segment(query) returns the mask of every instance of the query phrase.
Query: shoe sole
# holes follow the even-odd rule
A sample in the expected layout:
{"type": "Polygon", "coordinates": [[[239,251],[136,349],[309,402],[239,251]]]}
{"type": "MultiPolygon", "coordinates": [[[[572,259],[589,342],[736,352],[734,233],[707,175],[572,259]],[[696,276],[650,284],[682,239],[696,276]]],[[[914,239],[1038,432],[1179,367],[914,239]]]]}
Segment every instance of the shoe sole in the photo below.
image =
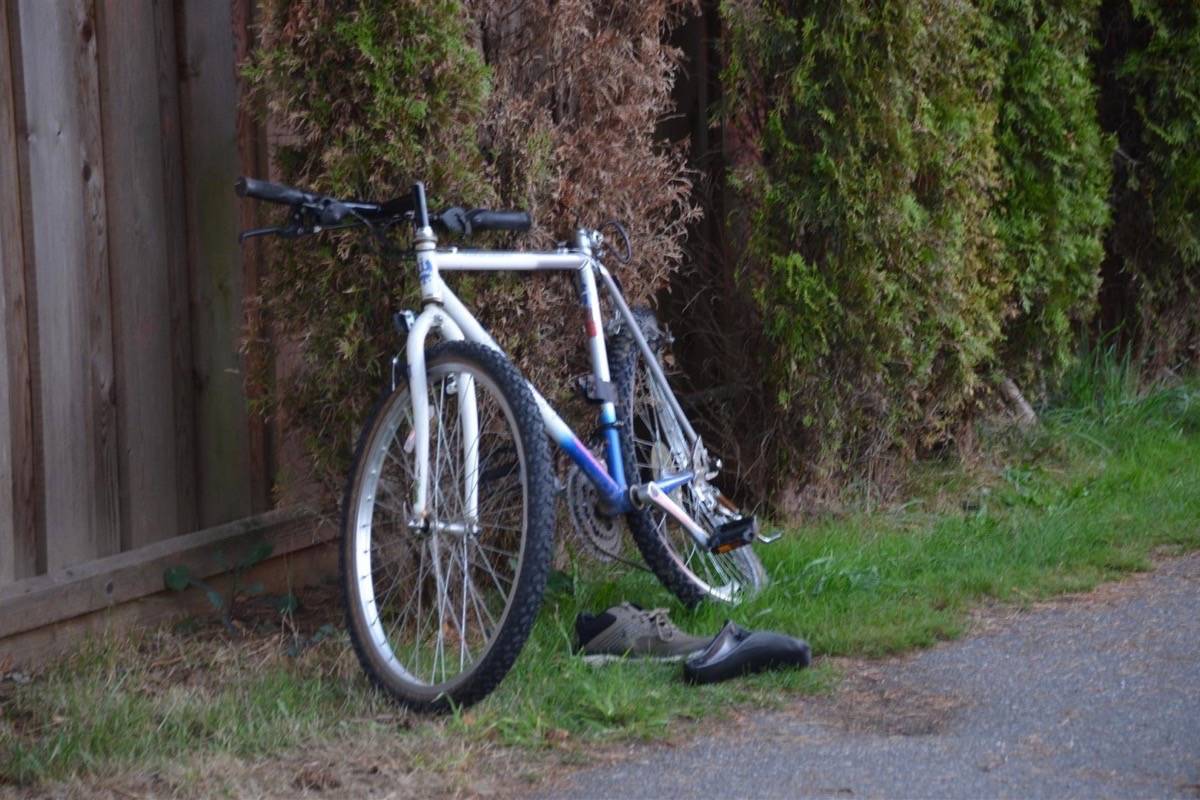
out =
{"type": "Polygon", "coordinates": [[[666,656],[643,656],[627,654],[620,655],[616,654],[592,654],[581,656],[584,663],[593,666],[600,666],[616,662],[643,662],[666,663],[677,663],[702,651],[698,650],[690,653],[666,656]]]}

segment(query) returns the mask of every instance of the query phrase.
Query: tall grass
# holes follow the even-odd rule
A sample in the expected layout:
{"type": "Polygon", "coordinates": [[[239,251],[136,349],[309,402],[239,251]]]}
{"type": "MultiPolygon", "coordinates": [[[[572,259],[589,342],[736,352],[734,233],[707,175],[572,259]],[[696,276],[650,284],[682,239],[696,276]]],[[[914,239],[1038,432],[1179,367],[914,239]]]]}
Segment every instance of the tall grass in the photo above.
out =
{"type": "Polygon", "coordinates": [[[1128,425],[1175,425],[1194,430],[1196,425],[1197,403],[1195,382],[1179,381],[1172,383],[1148,382],[1128,349],[1102,342],[1097,345],[1085,346],[1060,379],[1046,413],[1055,423],[1074,422],[1094,427],[1109,427],[1115,432],[1128,425]]]}

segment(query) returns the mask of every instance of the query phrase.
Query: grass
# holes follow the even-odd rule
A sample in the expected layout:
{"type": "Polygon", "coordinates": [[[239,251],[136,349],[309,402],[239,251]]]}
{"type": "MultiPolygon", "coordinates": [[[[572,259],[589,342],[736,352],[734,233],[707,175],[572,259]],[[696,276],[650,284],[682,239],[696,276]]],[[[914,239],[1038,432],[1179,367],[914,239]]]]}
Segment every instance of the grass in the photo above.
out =
{"type": "Polygon", "coordinates": [[[674,620],[693,632],[715,632],[727,614],[747,626],[805,636],[819,655],[877,657],[921,647],[962,634],[971,608],[990,602],[1027,603],[1148,568],[1154,554],[1200,548],[1200,386],[1194,383],[1138,393],[1128,365],[1103,352],[1090,355],[1063,383],[1065,391],[1034,432],[984,431],[988,459],[972,466],[932,462],[916,467],[910,501],[888,511],[851,514],[799,527],[761,553],[773,582],[765,593],[735,610],[709,606],[690,613],[672,604],[654,580],[643,573],[574,569],[557,574],[531,641],[502,687],[484,703],[444,720],[413,720],[368,691],[341,637],[319,641],[277,628],[239,642],[216,632],[157,631],[131,641],[96,642],[27,683],[0,682],[0,783],[30,784],[172,769],[184,793],[209,760],[225,754],[246,763],[299,748],[342,743],[351,752],[405,751],[406,769],[456,775],[478,772],[478,752],[516,747],[527,753],[553,751],[579,758],[597,743],[656,739],[715,724],[737,710],[784,705],[794,694],[826,691],[837,683],[836,667],[824,659],[809,671],[771,673],[715,686],[689,688],[680,682],[677,667],[629,662],[595,670],[569,654],[574,614],[630,599],[645,606],[670,605],[674,620]]]}

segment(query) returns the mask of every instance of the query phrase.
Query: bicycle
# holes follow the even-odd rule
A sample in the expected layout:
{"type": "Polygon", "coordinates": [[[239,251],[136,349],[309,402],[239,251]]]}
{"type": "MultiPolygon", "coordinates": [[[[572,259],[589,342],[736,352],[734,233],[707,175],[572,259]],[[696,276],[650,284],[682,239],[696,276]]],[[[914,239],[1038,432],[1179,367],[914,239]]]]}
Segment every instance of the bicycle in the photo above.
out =
{"type": "MultiPolygon", "coordinates": [[[[476,702],[491,692],[507,674],[528,637],[541,602],[550,563],[556,489],[547,435],[573,462],[566,484],[573,518],[606,537],[622,515],[643,558],[662,583],[689,607],[708,597],[734,603],[762,589],[768,578],[750,543],[773,539],[759,533],[755,516],[743,514],[712,485],[721,463],[710,457],[669,386],[660,358],[667,339],[649,312],[631,310],[603,262],[606,240],[600,230],[578,229],[574,242],[547,252],[439,249],[435,229],[467,237],[482,230],[525,231],[532,225],[527,212],[452,208],[430,214],[421,182],[407,195],[382,203],[340,199],[246,177],[236,183],[237,195],[290,206],[286,225],[243,231],[241,240],[266,234],[292,238],[347,228],[364,228],[378,241],[381,254],[415,256],[423,310],[398,312],[396,325],[406,337],[403,352],[392,358],[390,382],[360,435],[342,506],[341,574],[350,638],[363,667],[374,683],[412,710],[442,711],[476,702]],[[584,388],[588,399],[598,406],[603,454],[596,456],[523,376],[440,276],[453,271],[574,271],[585,320],[592,373],[584,388]],[[598,290],[602,285],[619,316],[605,336],[598,290]],[[391,243],[394,232],[412,224],[412,250],[398,251],[391,243]],[[432,331],[442,340],[425,347],[432,331]]],[[[625,261],[633,254],[621,224],[609,223],[624,241],[625,261]]]]}

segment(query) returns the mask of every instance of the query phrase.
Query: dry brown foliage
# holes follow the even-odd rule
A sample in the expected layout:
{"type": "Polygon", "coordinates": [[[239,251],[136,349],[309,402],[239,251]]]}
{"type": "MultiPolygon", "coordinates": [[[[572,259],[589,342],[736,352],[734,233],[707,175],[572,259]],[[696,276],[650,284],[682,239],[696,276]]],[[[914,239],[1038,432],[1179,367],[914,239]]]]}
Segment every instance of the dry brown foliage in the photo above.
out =
{"type": "MultiPolygon", "coordinates": [[[[475,0],[468,6],[477,26],[480,47],[492,75],[492,92],[480,138],[501,204],[530,209],[539,226],[528,244],[545,248],[580,226],[593,227],[613,218],[627,223],[635,254],[635,262],[616,271],[629,302],[648,303],[680,263],[687,226],[700,214],[690,197],[691,185],[682,149],[655,140],[655,127],[671,107],[670,90],[680,54],[664,43],[670,28],[679,22],[688,2],[594,2],[590,0],[486,2],[475,0]]],[[[562,313],[577,302],[567,280],[548,283],[543,279],[516,292],[508,284],[483,293],[498,328],[514,318],[528,317],[535,330],[524,329],[524,343],[509,340],[524,368],[536,378],[553,379],[564,365],[581,370],[579,316],[562,313]]]]}
{"type": "MultiPolygon", "coordinates": [[[[260,49],[247,71],[253,102],[266,110],[272,128],[286,133],[272,153],[279,179],[326,192],[381,198],[399,194],[411,180],[425,179],[435,204],[529,209],[535,219],[535,230],[514,240],[480,238],[471,245],[552,246],[580,226],[596,227],[609,219],[624,220],[630,231],[636,261],[615,270],[631,303],[648,302],[680,264],[687,225],[697,217],[682,148],[655,140],[656,127],[671,107],[670,93],[679,54],[665,42],[690,5],[679,0],[604,3],[585,0],[484,2],[357,0],[266,0],[263,7],[260,49]]],[[[342,236],[332,247],[277,246],[261,302],[279,340],[297,353],[266,409],[304,439],[313,458],[315,477],[330,490],[340,486],[353,437],[398,345],[388,319],[398,307],[414,305],[415,272],[407,262],[381,266],[369,248],[342,236]]],[[[563,401],[570,372],[584,369],[582,323],[570,278],[490,276],[453,277],[451,283],[531,379],[554,400],[563,401]]]]}

